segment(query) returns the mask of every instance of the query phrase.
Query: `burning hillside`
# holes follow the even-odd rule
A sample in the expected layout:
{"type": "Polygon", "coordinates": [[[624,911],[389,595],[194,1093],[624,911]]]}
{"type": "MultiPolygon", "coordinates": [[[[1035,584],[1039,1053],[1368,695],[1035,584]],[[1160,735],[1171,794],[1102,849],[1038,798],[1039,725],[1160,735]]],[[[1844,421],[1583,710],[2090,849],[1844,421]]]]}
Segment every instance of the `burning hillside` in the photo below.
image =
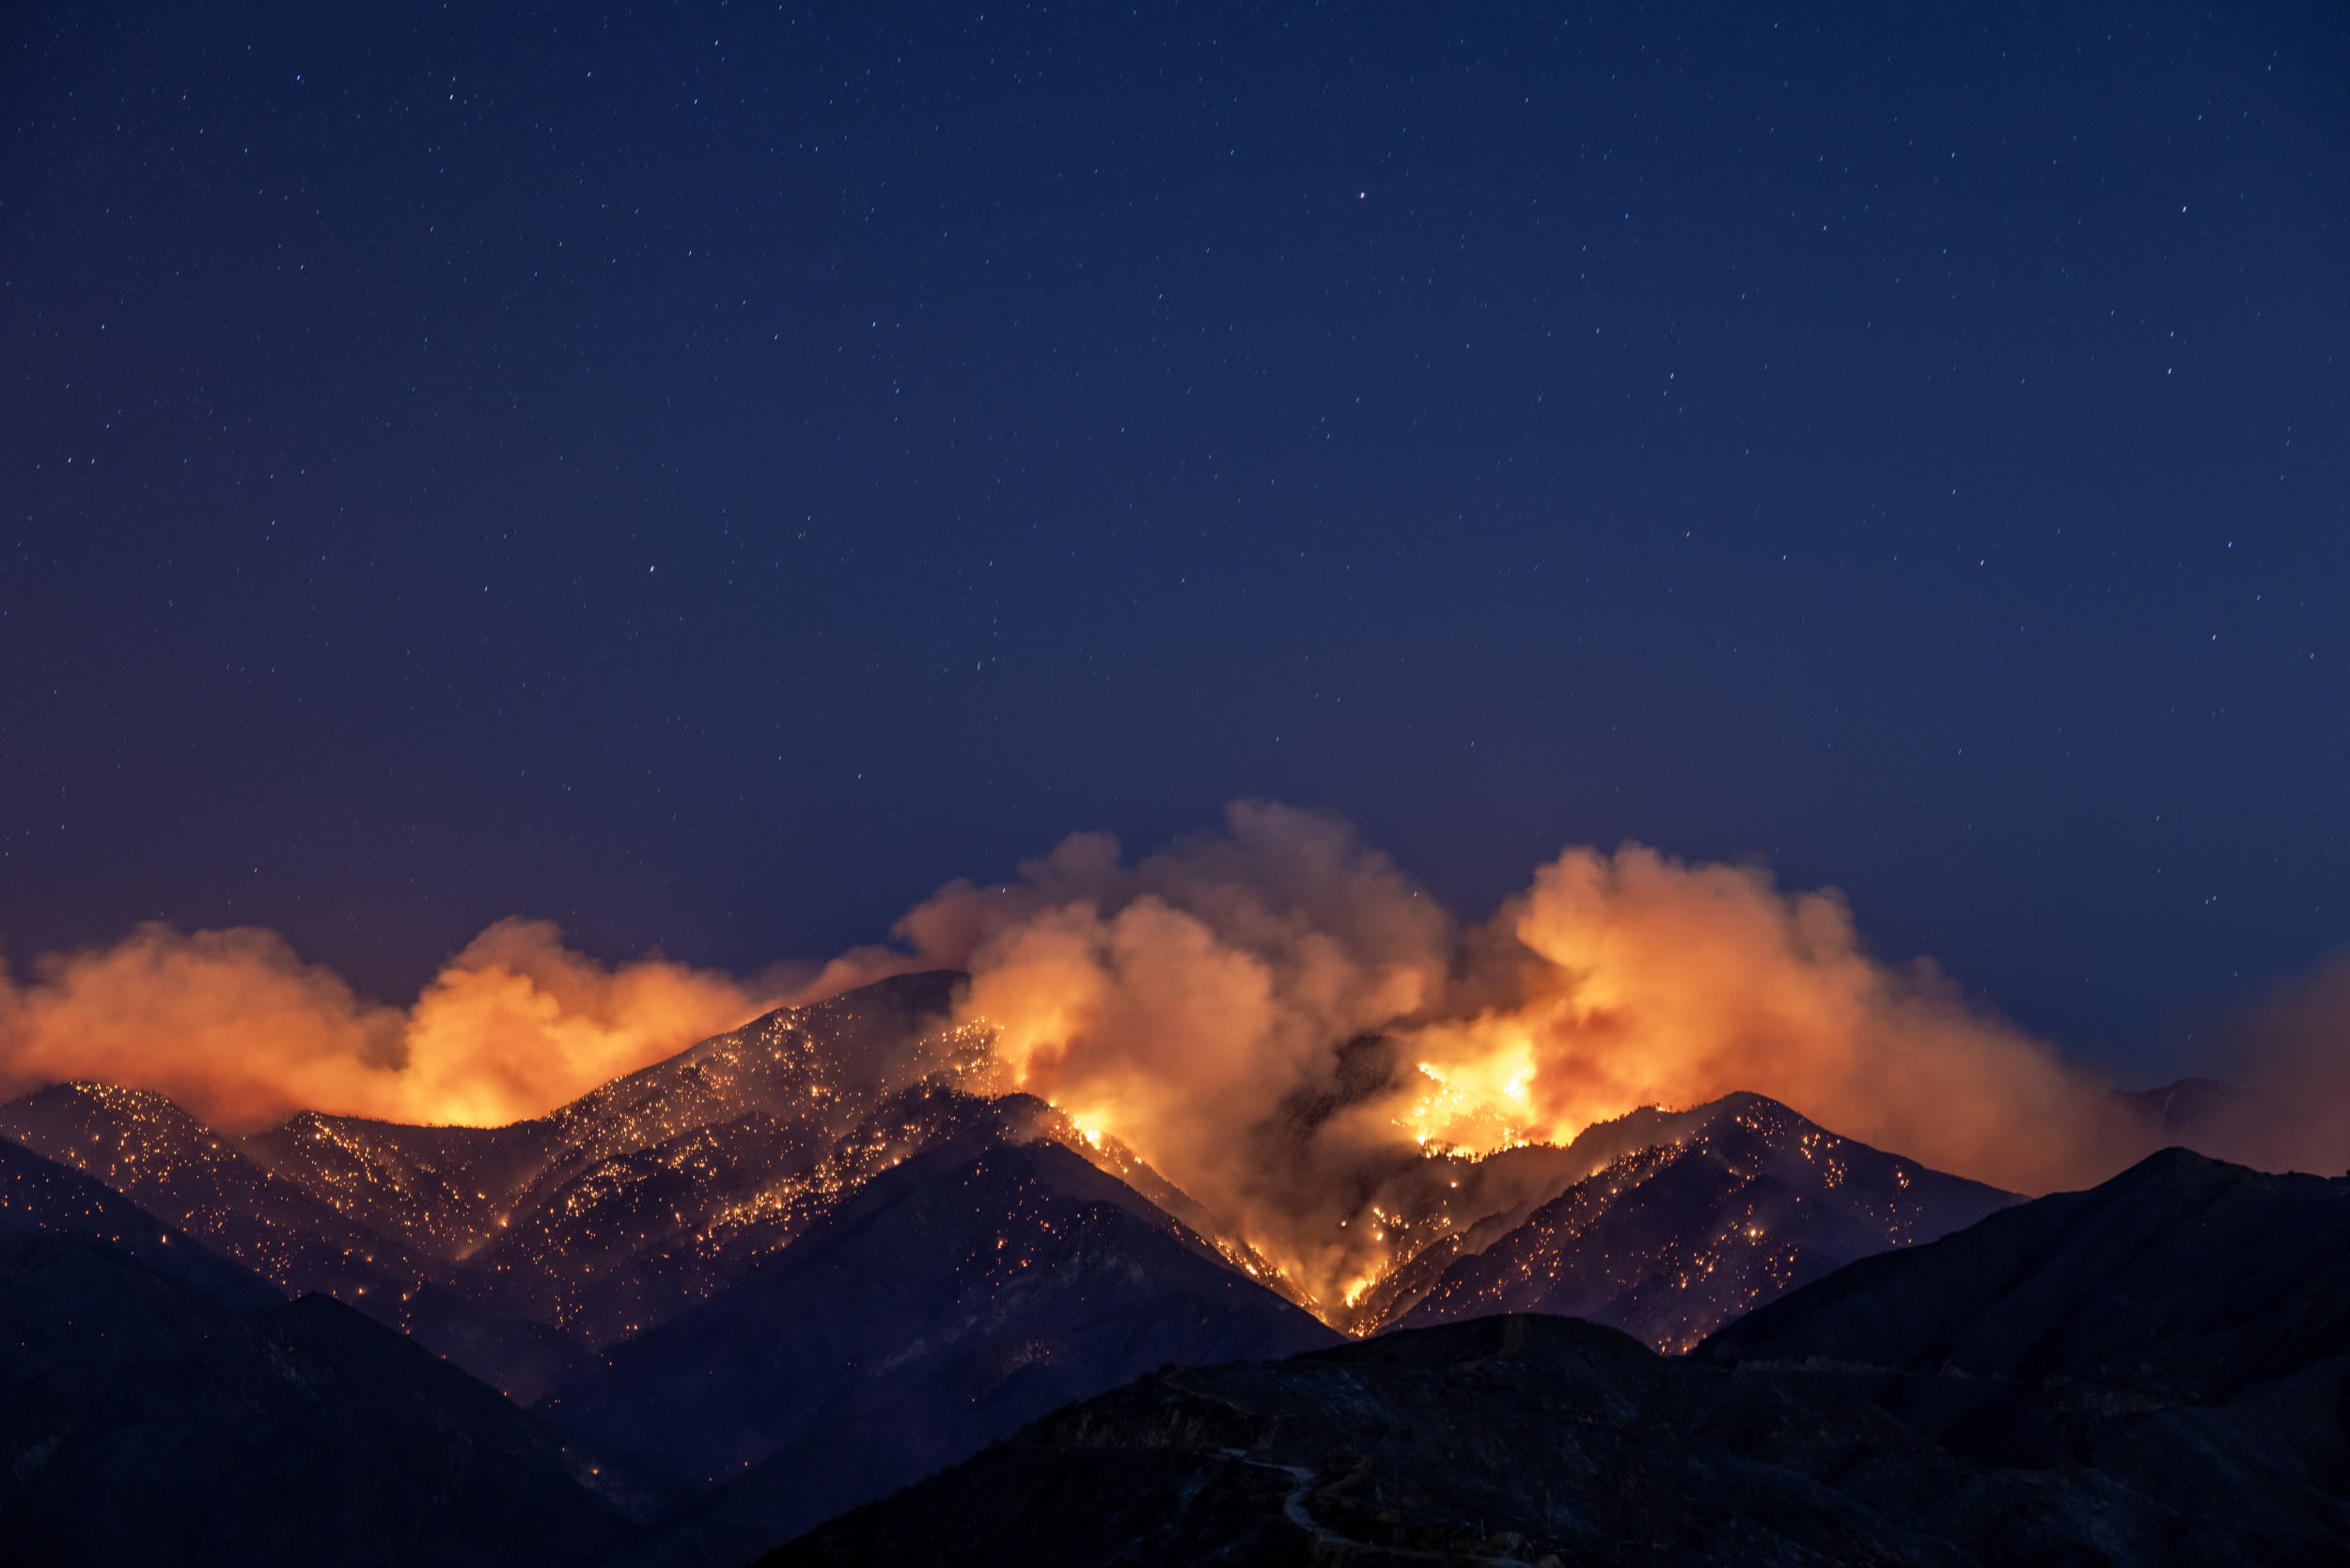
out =
{"type": "MultiPolygon", "coordinates": [[[[490,1126],[540,1117],[750,1017],[776,999],[806,1002],[897,973],[961,972],[929,1053],[850,1038],[795,1068],[793,1105],[733,1105],[710,1085],[712,1127],[755,1108],[795,1123],[855,1083],[881,1094],[918,1081],[953,1054],[959,1088],[1031,1093],[1059,1109],[1098,1159],[1122,1159],[1191,1206],[1230,1256],[1332,1321],[1346,1322],[1399,1264],[1437,1239],[1555,1195],[1579,1177],[1544,1153],[1643,1105],[1691,1106],[1740,1090],[1765,1094],[1836,1133],[2000,1188],[2035,1192],[2100,1179],[2147,1146],[2103,1084],[1964,997],[1926,963],[1894,967],[1868,955],[1835,892],[1783,893],[1757,868],[1684,863],[1642,847],[1566,850],[1486,920],[1465,923],[1335,819],[1275,806],[1235,805],[1225,827],[1130,864],[1104,836],[1076,835],[1004,884],[949,883],[897,923],[897,947],[859,949],[790,980],[748,983],[652,958],[612,969],[563,948],[552,926],[505,921],[472,943],[407,1011],[368,1001],[265,932],[139,933],[118,948],[40,960],[28,984],[0,987],[0,1078],[17,1090],[73,1077],[160,1090],[215,1127],[256,1129],[293,1112],[490,1126]]],[[[727,1165],[744,1156],[698,1133],[659,1157],[727,1165]]],[[[282,1157],[347,1161],[313,1125],[282,1157]]],[[[489,1216],[441,1215],[485,1247],[489,1216]]],[[[2277,1062],[2326,1061],[2325,1052],[2277,1050],[2277,1062]]],[[[2296,1006],[2325,1012],[2322,984],[2296,1006]]]]}

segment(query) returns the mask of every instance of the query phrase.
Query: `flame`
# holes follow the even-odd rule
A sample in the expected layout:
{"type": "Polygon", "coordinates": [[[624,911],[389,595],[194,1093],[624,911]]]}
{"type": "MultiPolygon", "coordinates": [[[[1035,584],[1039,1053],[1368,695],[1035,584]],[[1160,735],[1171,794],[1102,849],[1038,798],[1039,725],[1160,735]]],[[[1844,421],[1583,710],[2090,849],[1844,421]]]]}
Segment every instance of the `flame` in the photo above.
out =
{"type": "Polygon", "coordinates": [[[1513,1049],[1506,1043],[1481,1058],[1443,1067],[1423,1060],[1415,1070],[1430,1082],[1395,1123],[1410,1133],[1418,1146],[1439,1152],[1452,1152],[1479,1157],[1532,1141],[1572,1141],[1573,1133],[1536,1139],[1531,1134],[1536,1119],[1528,1099],[1528,1087],[1536,1071],[1529,1043],[1513,1049]]]}

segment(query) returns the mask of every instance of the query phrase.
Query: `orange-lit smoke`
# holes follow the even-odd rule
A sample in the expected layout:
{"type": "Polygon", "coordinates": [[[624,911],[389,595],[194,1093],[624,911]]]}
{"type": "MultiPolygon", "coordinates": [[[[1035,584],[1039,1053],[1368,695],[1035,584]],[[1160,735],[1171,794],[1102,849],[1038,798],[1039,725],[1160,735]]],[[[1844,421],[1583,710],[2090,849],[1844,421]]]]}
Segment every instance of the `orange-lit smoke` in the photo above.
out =
{"type": "Polygon", "coordinates": [[[651,958],[610,968],[565,947],[551,922],[507,919],[491,926],[446,964],[409,1009],[367,1000],[325,966],[304,963],[278,934],[251,927],[183,934],[159,925],[143,926],[117,947],[40,957],[23,986],[0,971],[0,1092],[13,1093],[55,1080],[92,1079],[161,1091],[210,1123],[236,1130],[265,1125],[300,1107],[395,1121],[498,1124],[542,1113],[603,1082],[746,1021],[761,1010],[762,997],[731,978],[651,958]]]}
{"type": "Polygon", "coordinates": [[[2217,1112],[2193,1141],[2215,1155],[2272,1169],[2293,1169],[2337,1177],[2350,1168],[2350,950],[2334,956],[2310,976],[2283,987],[2236,1032],[2230,1075],[2246,1092],[2217,1112]]]}
{"type": "Polygon", "coordinates": [[[1333,1153],[1344,1164],[1352,1149],[1291,1147],[1311,1129],[1279,1123],[1284,1107],[1329,1090],[1341,1043],[1436,1005],[1447,986],[1453,934],[1449,917],[1412,881],[1334,820],[1272,806],[1234,806],[1228,834],[1198,839],[1125,869],[1106,837],[1075,836],[1006,888],[951,886],[908,917],[901,931],[934,958],[963,957],[973,977],[964,1011],[996,1028],[996,1053],[1013,1082],[1061,1105],[1082,1127],[1117,1136],[1252,1239],[1272,1241],[1329,1205],[1314,1194],[1322,1176],[1290,1163],[1333,1153]]]}
{"type": "Polygon", "coordinates": [[[1862,950],[1848,908],[1834,891],[1783,895],[1760,869],[1680,863],[1636,845],[1607,855],[1574,848],[1538,871],[1533,887],[1498,922],[1523,949],[1520,995],[1509,1003],[1408,1031],[1424,1080],[1408,1119],[1416,1135],[1445,1142],[1567,1141],[1586,1126],[1643,1105],[1687,1105],[1744,1089],[1771,1096],[1838,1133],[2013,1190],[2037,1191],[2110,1174],[2109,1152],[2093,1137],[2108,1090],[2001,1020],[1966,1003],[1929,964],[1892,968],[1862,950]]]}
{"type": "Polygon", "coordinates": [[[1362,1240],[1384,1181],[1424,1151],[1479,1153],[1517,1142],[1565,1142],[1589,1124],[1651,1104],[1687,1105],[1742,1089],[1771,1095],[1834,1130],[1956,1172],[2028,1192],[2103,1178],[2141,1147],[2114,1126],[2105,1086],[1963,997],[1928,966],[1892,967],[1867,955],[1837,894],[1782,894],[1761,870],[1680,863],[1642,848],[1567,850],[1489,923],[1462,931],[1418,885],[1333,819],[1273,806],[1238,805],[1227,829],[1125,867],[1109,839],[1077,835],[1006,886],[951,885],[901,920],[898,933],[924,963],[968,967],[965,1019],[992,1025],[1010,1080],[1056,1102],[1086,1128],[1116,1136],[1214,1211],[1321,1300],[1379,1265],[1379,1248],[1362,1240]]]}
{"type": "MultiPolygon", "coordinates": [[[[1113,1135],[1191,1195],[1326,1309],[1381,1270],[1398,1216],[1469,1173],[1431,1156],[1568,1139],[1646,1104],[1686,1107],[1741,1089],[1775,1097],[1831,1130],[1953,1172],[2029,1193],[2103,1180],[2154,1143],[2093,1077],[1958,993],[1928,964],[1890,965],[1867,954],[1837,893],[1785,893],[1760,869],[1680,862],[1641,847],[1565,850],[1488,921],[1462,927],[1421,886],[1334,818],[1271,805],[1235,804],[1224,827],[1129,865],[1108,837],[1078,834],[1003,885],[949,884],[898,922],[899,942],[752,982],[651,959],[610,968],[563,947],[553,925],[509,919],[478,936],[405,1010],[368,1001],[268,932],[142,929],[116,948],[39,959],[23,986],[0,973],[0,1091],[80,1077],[159,1090],[216,1125],[251,1128],[303,1107],[400,1120],[495,1123],[538,1113],[783,1002],[808,1002],[896,971],[965,968],[962,1020],[992,1030],[1002,1082],[1048,1097],[1091,1135],[1113,1135]]],[[[2350,1161],[2350,958],[2278,1001],[2252,1031],[2242,1078],[2254,1092],[2199,1142],[2230,1157],[2336,1171],[2350,1161]]],[[[1532,1194],[1496,1195],[1505,1171],[1478,1200],[1504,1209],[1532,1194]]]]}

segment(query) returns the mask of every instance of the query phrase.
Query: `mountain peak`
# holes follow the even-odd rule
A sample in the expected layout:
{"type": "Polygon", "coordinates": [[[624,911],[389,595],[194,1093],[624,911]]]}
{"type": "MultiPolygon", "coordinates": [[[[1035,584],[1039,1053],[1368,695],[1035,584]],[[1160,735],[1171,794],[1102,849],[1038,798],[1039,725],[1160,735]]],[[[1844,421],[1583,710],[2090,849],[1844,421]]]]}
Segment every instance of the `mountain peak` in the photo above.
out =
{"type": "Polygon", "coordinates": [[[0,1106],[0,1116],[30,1124],[60,1125],[70,1122],[92,1128],[134,1123],[168,1135],[185,1134],[214,1141],[216,1134],[167,1096],[157,1091],[88,1080],[74,1080],[43,1087],[0,1106]]]}
{"type": "Polygon", "coordinates": [[[1678,1113],[1648,1109],[1588,1130],[1568,1151],[1592,1170],[1476,1251],[1465,1238],[1433,1279],[1423,1264],[1417,1305],[1394,1315],[1409,1327],[1503,1310],[1563,1313],[1622,1327],[1660,1349],[1684,1350],[1742,1312],[1857,1258],[1944,1235],[2013,1201],[2013,1195],[1939,1172],[1828,1132],[1776,1100],[1740,1092],[1678,1113]]]}

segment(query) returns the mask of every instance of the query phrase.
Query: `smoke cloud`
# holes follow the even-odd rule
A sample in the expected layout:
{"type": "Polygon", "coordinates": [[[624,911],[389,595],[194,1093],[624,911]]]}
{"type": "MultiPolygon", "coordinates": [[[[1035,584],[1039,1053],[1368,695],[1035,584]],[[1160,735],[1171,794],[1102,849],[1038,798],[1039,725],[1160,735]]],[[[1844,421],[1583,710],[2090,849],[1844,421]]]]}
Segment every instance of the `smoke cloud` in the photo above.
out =
{"type": "Polygon", "coordinates": [[[2200,1147],[2226,1158],[2272,1169],[2297,1169],[2334,1177],[2350,1168],[2350,950],[2324,962],[2312,975],[2284,987],[2248,1019],[2232,1040],[2231,1078],[2245,1091],[2217,1106],[2194,1139],[2200,1147]]]}
{"type": "Polygon", "coordinates": [[[1333,1126],[1319,1113],[1337,1091],[1348,1043],[1436,1007],[1448,985],[1456,933],[1449,917],[1415,883],[1333,818],[1246,803],[1229,809],[1227,833],[1201,837],[1126,868],[1109,838],[1075,835],[1008,886],[951,885],[901,920],[899,933],[931,962],[956,964],[971,972],[964,1019],[995,1029],[996,1054],[1010,1082],[1058,1104],[1085,1130],[1114,1136],[1193,1195],[1318,1300],[1354,1250],[1337,1223],[1358,1203],[1372,1168],[1400,1150],[1397,1128],[1333,1126]]]}
{"type": "Polygon", "coordinates": [[[605,1081],[748,1020],[773,1002],[732,978],[652,958],[610,968],[566,947],[553,923],[509,918],[491,926],[446,964],[409,1009],[365,999],[325,966],[305,963],[276,933],[250,927],[185,933],[149,924],[115,947],[39,958],[25,985],[0,972],[0,1089],[12,1093],[58,1080],[93,1079],[161,1091],[210,1123],[237,1131],[269,1124],[300,1108],[399,1121],[495,1125],[541,1113],[605,1081]]]}
{"type": "Polygon", "coordinates": [[[1382,1267],[1381,1224],[1427,1152],[1477,1155],[1525,1142],[1557,1143],[1643,1105],[1689,1105],[1741,1089],[1767,1094],[1840,1132],[1959,1173],[2027,1192],[2104,1178],[2144,1143],[2111,1107],[2108,1087],[1964,996],[1927,964],[1894,967],[1867,955],[1836,893],[1783,894],[1760,869],[1684,864],[1641,847],[1567,850],[1487,923],[1461,929],[1420,886],[1334,819],[1270,805],[1233,806],[1226,828],[1126,867],[1110,839],[1078,835],[1003,886],[950,885],[902,919],[897,933],[923,963],[968,969],[965,1021],[990,1026],[1010,1081],[1056,1102],[1083,1126],[1114,1135],[1209,1206],[1320,1301],[1346,1294],[1382,1267]]]}
{"type": "MultiPolygon", "coordinates": [[[[1386,1265],[1391,1235],[1457,1191],[1465,1219],[1523,1200],[1526,1163],[1469,1161],[1519,1144],[1559,1143],[1647,1104],[1680,1108],[1743,1089],[1774,1097],[1834,1131],[1953,1172],[2029,1194],[2102,1180],[2163,1139],[2110,1086],[1964,995],[1926,961],[1895,965],[1870,955],[1840,894],[1781,890],[1761,868],[1686,863],[1640,846],[1565,849],[1487,920],[1466,926],[1339,819],[1272,804],[1231,806],[1223,827],[1130,864],[1109,837],[1078,833],[1003,884],[949,883],[897,922],[895,941],[746,980],[651,958],[610,967],[565,947],[556,926],[514,918],[482,932],[404,1009],[371,1001],[268,932],[139,930],[114,948],[40,958],[22,984],[0,972],[0,1090],[87,1077],[162,1090],[215,1125],[248,1129],[302,1107],[398,1120],[494,1124],[533,1115],[760,1013],[915,968],[964,969],[960,1020],[992,1036],[999,1083],[1050,1099],[1092,1137],[1117,1138],[1189,1193],[1326,1313],[1354,1299],[1386,1265]]],[[[2350,956],[2280,997],[2247,1030],[2237,1096],[2196,1139],[2229,1158],[2335,1171],[2350,1162],[2350,956]]]]}
{"type": "Polygon", "coordinates": [[[1409,1031],[1437,1088],[1415,1105],[1416,1131],[1451,1141],[1493,1141],[1488,1126],[1554,1143],[1638,1105],[1697,1104],[1743,1088],[1768,1095],[1845,1136],[1901,1152],[1937,1168],[2017,1190],[2037,1191],[2110,1174],[2110,1153],[2087,1133],[2100,1123],[2109,1087],[2062,1061],[2053,1050],[1966,999],[1927,962],[1891,967],[1864,951],[1844,902],[1834,891],[1783,894],[1759,868],[1683,864],[1637,845],[1609,855],[1576,848],[1539,870],[1533,886],[1497,923],[1521,949],[1519,996],[1466,1018],[1409,1031]]]}

